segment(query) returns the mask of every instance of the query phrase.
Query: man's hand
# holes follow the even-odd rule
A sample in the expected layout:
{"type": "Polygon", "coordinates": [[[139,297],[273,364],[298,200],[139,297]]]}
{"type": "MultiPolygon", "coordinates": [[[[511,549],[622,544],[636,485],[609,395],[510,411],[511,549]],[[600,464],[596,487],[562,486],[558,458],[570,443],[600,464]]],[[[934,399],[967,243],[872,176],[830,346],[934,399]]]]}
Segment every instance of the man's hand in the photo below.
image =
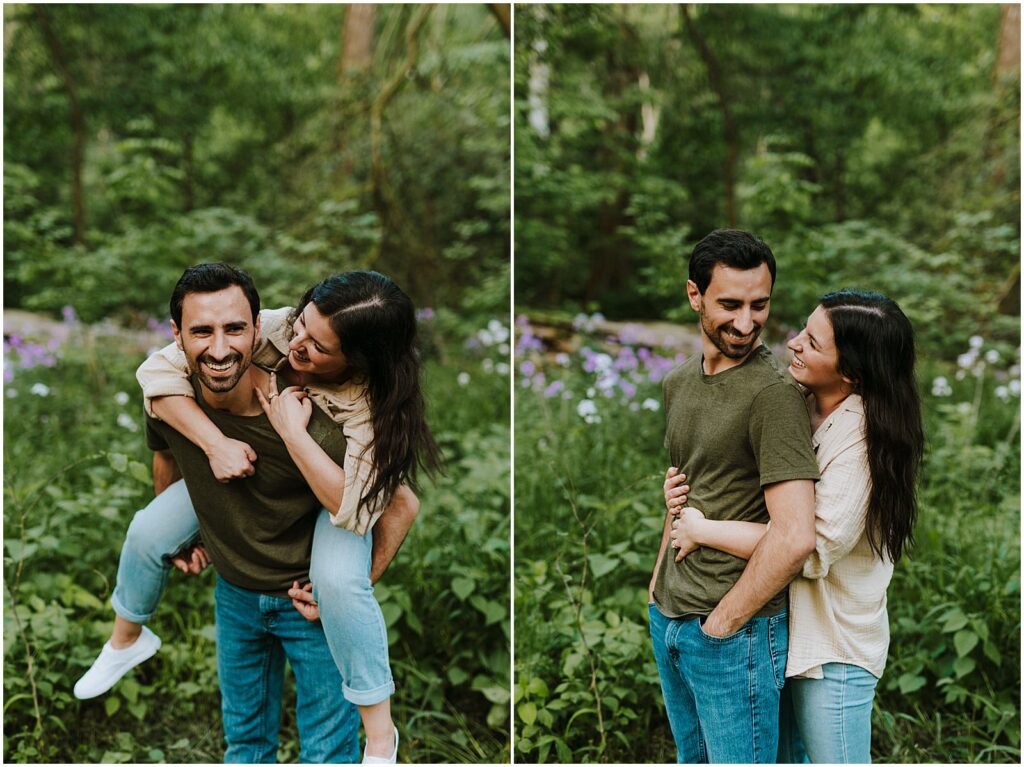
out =
{"type": "Polygon", "coordinates": [[[671,547],[677,550],[675,557],[677,563],[700,546],[697,536],[699,523],[705,519],[704,515],[700,510],[690,507],[682,507],[677,518],[673,520],[671,524],[672,530],[670,534],[671,547]]]}
{"type": "Polygon", "coordinates": [[[171,557],[171,564],[182,572],[187,575],[198,575],[210,565],[210,562],[208,554],[203,546],[199,544],[186,548],[171,557]]]}
{"type": "Polygon", "coordinates": [[[212,472],[217,480],[223,483],[236,479],[251,476],[256,472],[253,463],[258,456],[251,446],[244,442],[226,437],[223,438],[206,451],[212,472]]]}
{"type": "Polygon", "coordinates": [[[703,632],[709,636],[719,638],[723,638],[739,630],[742,626],[734,628],[721,622],[713,611],[701,626],[703,632]]]}
{"type": "Polygon", "coordinates": [[[297,581],[293,581],[293,587],[287,591],[294,607],[303,617],[312,622],[318,620],[320,616],[318,605],[312,594],[312,590],[313,584],[310,582],[301,587],[297,581]]]}
{"type": "Polygon", "coordinates": [[[686,474],[678,474],[678,468],[674,467],[670,467],[666,473],[663,486],[664,498],[667,510],[674,514],[678,514],[687,501],[687,495],[691,486],[685,484],[686,474]]]}

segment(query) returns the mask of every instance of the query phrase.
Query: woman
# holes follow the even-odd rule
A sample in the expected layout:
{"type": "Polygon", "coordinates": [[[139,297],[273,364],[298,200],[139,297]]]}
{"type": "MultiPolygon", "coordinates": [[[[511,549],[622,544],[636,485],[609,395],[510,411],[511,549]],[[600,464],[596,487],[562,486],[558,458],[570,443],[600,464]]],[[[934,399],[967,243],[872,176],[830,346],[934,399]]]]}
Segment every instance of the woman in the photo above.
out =
{"type": "MultiPolygon", "coordinates": [[[[324,509],[316,524],[309,572],[315,596],[295,583],[290,593],[296,608],[309,619],[321,618],[330,649],[345,682],[344,696],[358,706],[366,734],[365,763],[395,762],[399,737],[390,715],[390,696],[394,690],[388,659],[386,628],[370,582],[372,529],[386,508],[415,509],[415,497],[401,483],[414,484],[418,464],[433,472],[439,465],[439,453],[424,419],[412,301],[388,278],[376,272],[349,272],[327,278],[309,289],[296,308],[260,312],[261,337],[251,359],[273,372],[269,392],[256,392],[264,411],[324,509]],[[343,427],[347,445],[342,469],[305,432],[311,411],[307,396],[343,427]],[[275,375],[288,386],[277,395],[275,375]]],[[[134,518],[124,547],[160,564],[149,571],[124,573],[124,553],[112,602],[117,613],[110,647],[122,652],[134,646],[139,658],[120,673],[156,653],[160,640],[142,625],[155,609],[166,577],[166,561],[197,536],[198,524],[183,482],[177,481],[134,518]]],[[[196,404],[183,353],[173,343],[147,360],[138,371],[148,409],[206,451],[215,477],[224,481],[251,474],[258,458],[248,444],[225,437],[196,404]]],[[[93,697],[105,691],[120,677],[93,673],[102,657],[75,687],[76,697],[93,697]]],[[[209,562],[200,547],[181,568],[198,571],[209,562]]]]}
{"type": "MultiPolygon", "coordinates": [[[[845,290],[826,294],[800,334],[786,345],[795,354],[788,372],[807,389],[807,404],[821,479],[816,488],[816,547],[789,588],[789,649],[786,669],[794,717],[808,757],[815,763],[870,763],[870,727],[874,689],[885,665],[889,639],[885,594],[895,563],[911,542],[916,513],[915,480],[924,447],[921,414],[914,373],[914,344],[911,324],[895,302],[877,293],[845,290]]],[[[748,560],[768,526],[763,524],[706,519],[701,510],[684,507],[688,490],[683,477],[670,468],[665,485],[666,504],[679,518],[673,522],[672,543],[681,557],[704,545],[748,560]]],[[[785,749],[787,732],[779,740],[785,749]]]]}

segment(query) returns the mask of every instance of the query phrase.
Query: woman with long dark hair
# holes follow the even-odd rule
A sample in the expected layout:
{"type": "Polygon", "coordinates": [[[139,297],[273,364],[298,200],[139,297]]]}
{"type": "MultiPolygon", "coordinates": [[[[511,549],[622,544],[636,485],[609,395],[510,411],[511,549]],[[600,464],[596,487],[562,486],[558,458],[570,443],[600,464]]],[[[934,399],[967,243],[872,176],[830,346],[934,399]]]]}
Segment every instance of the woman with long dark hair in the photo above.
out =
{"type": "MultiPolygon", "coordinates": [[[[885,594],[896,563],[912,543],[917,510],[915,484],[923,449],[921,409],[914,373],[915,357],[913,327],[895,302],[878,293],[842,289],[824,296],[801,332],[787,344],[794,355],[788,371],[807,391],[807,405],[821,478],[816,487],[816,547],[789,588],[789,649],[786,674],[795,722],[807,756],[815,763],[870,763],[870,721],[875,687],[884,669],[889,641],[885,594]]],[[[680,559],[702,545],[748,559],[763,535],[767,525],[709,519],[699,510],[685,506],[688,487],[672,468],[665,481],[666,505],[679,516],[673,523],[672,542],[680,559]]],[[[784,731],[779,740],[791,759],[799,754],[799,741],[784,731]]]]}
{"type": "MultiPolygon", "coordinates": [[[[271,371],[269,390],[255,392],[269,420],[324,509],[317,520],[311,553],[310,584],[295,583],[289,593],[297,610],[310,620],[320,619],[333,657],[344,679],[343,696],[358,706],[366,734],[365,763],[395,763],[399,737],[389,712],[394,685],[388,660],[387,630],[371,584],[392,556],[416,514],[418,503],[408,487],[416,488],[417,469],[437,470],[441,457],[426,422],[416,341],[416,319],[412,301],[388,277],[373,271],[354,271],[328,277],[308,290],[295,308],[260,311],[260,337],[252,355],[253,362],[271,371]],[[345,464],[339,467],[306,431],[314,402],[342,427],[346,440],[345,464]],[[372,531],[387,529],[389,552],[378,558],[372,531]],[[279,393],[276,378],[286,385],[279,393]],[[376,524],[386,514],[387,524],[376,524]]],[[[105,693],[126,671],[155,654],[160,640],[143,625],[158,604],[169,561],[177,555],[179,569],[196,572],[209,563],[201,546],[181,560],[179,550],[198,535],[198,522],[182,480],[163,492],[134,518],[126,539],[112,601],[117,615],[111,642],[75,688],[76,697],[87,698],[105,693]]],[[[183,352],[174,343],[149,358],[138,371],[149,411],[205,450],[216,478],[225,481],[253,474],[258,458],[248,444],[225,437],[196,404],[183,352]]]]}

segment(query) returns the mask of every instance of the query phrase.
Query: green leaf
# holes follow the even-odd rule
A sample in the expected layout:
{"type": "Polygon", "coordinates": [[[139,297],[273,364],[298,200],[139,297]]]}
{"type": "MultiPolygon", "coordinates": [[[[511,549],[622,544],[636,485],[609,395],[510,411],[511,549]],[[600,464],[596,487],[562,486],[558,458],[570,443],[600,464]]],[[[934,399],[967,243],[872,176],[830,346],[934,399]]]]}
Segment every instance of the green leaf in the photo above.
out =
{"type": "Polygon", "coordinates": [[[954,645],[957,651],[957,655],[961,658],[969,654],[972,649],[978,644],[979,638],[973,631],[966,630],[962,630],[957,632],[954,638],[954,645]]]}
{"type": "Polygon", "coordinates": [[[549,693],[549,688],[545,681],[539,677],[533,677],[530,681],[527,687],[527,690],[530,695],[544,699],[548,697],[549,693]]]}
{"type": "Polygon", "coordinates": [[[142,701],[128,704],[127,708],[137,720],[141,721],[145,717],[148,707],[146,702],[142,701]]]}
{"type": "Polygon", "coordinates": [[[131,461],[128,466],[128,474],[143,484],[148,485],[152,484],[152,480],[149,468],[143,463],[135,461],[131,461]]]}
{"type": "Polygon", "coordinates": [[[958,678],[961,678],[972,672],[976,668],[976,663],[974,659],[969,657],[960,657],[954,662],[953,667],[958,678]]]}
{"type": "Polygon", "coordinates": [[[460,576],[452,579],[451,586],[453,593],[458,597],[460,601],[465,601],[471,593],[475,590],[476,584],[474,580],[460,576]]]}
{"type": "Polygon", "coordinates": [[[389,602],[380,606],[384,617],[386,626],[390,627],[402,616],[402,608],[397,604],[393,602],[389,602]]]}
{"type": "Polygon", "coordinates": [[[527,725],[532,725],[536,721],[537,713],[537,706],[532,702],[526,701],[519,704],[517,711],[520,719],[527,725]]]}
{"type": "Polygon", "coordinates": [[[946,613],[941,619],[945,623],[942,629],[943,633],[950,633],[958,631],[966,626],[968,622],[968,618],[959,607],[956,607],[946,613]]]}
{"type": "Polygon", "coordinates": [[[108,459],[111,466],[115,471],[123,473],[128,469],[128,458],[126,455],[119,453],[112,453],[108,455],[108,459]]]}
{"type": "Polygon", "coordinates": [[[595,578],[599,578],[613,571],[619,564],[620,560],[599,554],[591,554],[588,559],[591,570],[595,578]]]}
{"type": "Polygon", "coordinates": [[[469,678],[469,674],[463,669],[457,666],[453,666],[448,669],[447,675],[450,682],[456,686],[461,685],[469,678]]]}
{"type": "Polygon", "coordinates": [[[555,738],[555,744],[560,763],[571,763],[578,760],[572,759],[572,751],[564,741],[560,738],[555,738]]]}
{"type": "Polygon", "coordinates": [[[38,549],[38,545],[34,543],[24,543],[20,540],[16,539],[9,539],[4,542],[5,547],[9,550],[12,561],[16,563],[25,560],[34,554],[38,549]]]}
{"type": "Polygon", "coordinates": [[[900,691],[904,694],[910,694],[922,688],[926,683],[926,679],[922,676],[907,674],[903,674],[898,681],[900,691]]]}
{"type": "Polygon", "coordinates": [[[104,702],[104,708],[108,717],[116,713],[121,708],[121,699],[115,695],[110,695],[104,702]]]}
{"type": "Polygon", "coordinates": [[[1000,653],[995,644],[989,641],[985,641],[983,648],[983,652],[985,656],[997,666],[1001,666],[1002,658],[1000,653]]]}

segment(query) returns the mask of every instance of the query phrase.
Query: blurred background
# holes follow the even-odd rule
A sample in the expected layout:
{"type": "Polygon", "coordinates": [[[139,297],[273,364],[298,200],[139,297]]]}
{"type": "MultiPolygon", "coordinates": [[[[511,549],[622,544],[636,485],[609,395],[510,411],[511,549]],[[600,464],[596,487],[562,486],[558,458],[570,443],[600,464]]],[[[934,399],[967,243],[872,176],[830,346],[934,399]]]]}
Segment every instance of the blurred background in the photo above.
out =
{"type": "MultiPolygon", "coordinates": [[[[169,341],[167,299],[184,266],[223,259],[252,273],[266,306],[291,305],[315,281],[330,273],[363,267],[385,272],[411,295],[419,310],[429,420],[448,460],[448,475],[423,487],[421,516],[378,592],[389,626],[403,762],[505,762],[509,755],[509,430],[510,22],[508,5],[5,5],[4,10],[4,638],[4,760],[28,762],[219,762],[223,751],[214,658],[211,578],[172,578],[153,628],[165,639],[162,653],[104,697],[81,703],[70,692],[110,631],[108,600],[121,541],[132,513],[152,495],[135,369],[149,350],[169,341]]],[[[288,711],[281,760],[297,759],[294,719],[288,711]]]]}
{"type": "Polygon", "coordinates": [[[672,761],[674,755],[647,635],[646,589],[659,543],[664,510],[660,493],[665,468],[661,382],[666,373],[699,349],[696,318],[684,300],[687,262],[694,243],[716,227],[737,226],[759,234],[772,247],[780,269],[764,339],[785,359],[784,344],[829,289],[877,289],[898,301],[915,325],[928,440],[916,549],[899,564],[888,596],[893,645],[874,705],[875,761],[1019,762],[1020,602],[1020,25],[1017,5],[518,5],[515,15],[516,661],[516,756],[526,761],[672,761]]]}

